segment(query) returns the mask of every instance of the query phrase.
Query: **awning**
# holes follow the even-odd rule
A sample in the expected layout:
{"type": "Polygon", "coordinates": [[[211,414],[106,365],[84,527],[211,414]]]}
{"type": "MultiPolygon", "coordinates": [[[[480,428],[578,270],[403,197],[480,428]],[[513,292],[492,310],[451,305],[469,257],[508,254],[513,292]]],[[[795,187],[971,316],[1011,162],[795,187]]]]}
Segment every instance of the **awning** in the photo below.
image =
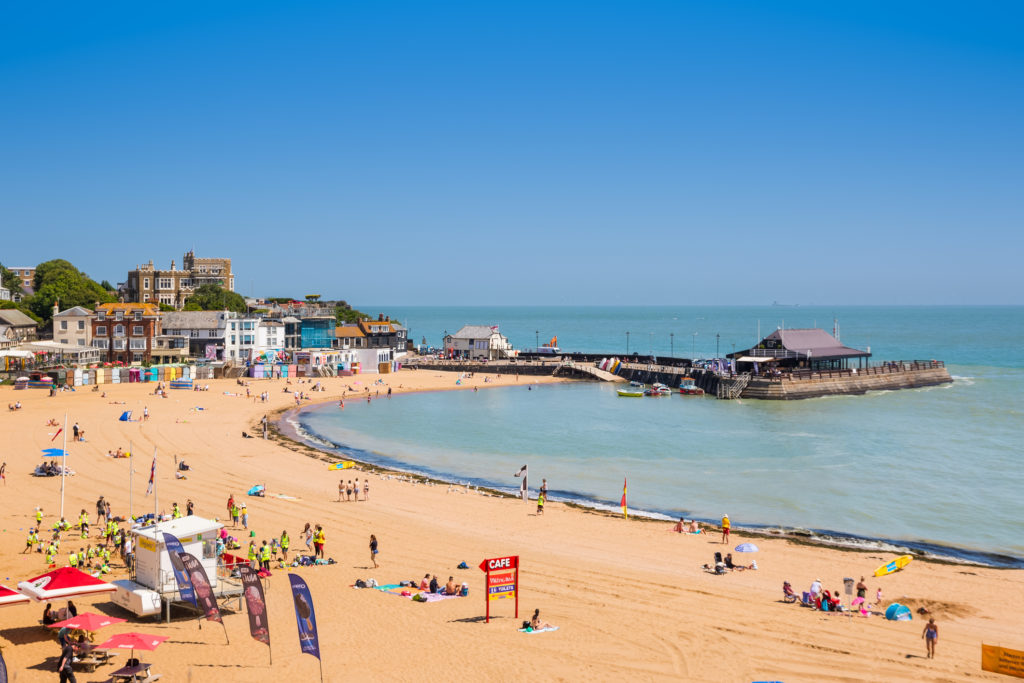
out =
{"type": "Polygon", "coordinates": [[[778,360],[773,357],[763,357],[743,356],[734,360],[737,362],[750,362],[763,363],[778,360]]]}
{"type": "Polygon", "coordinates": [[[29,580],[18,583],[18,591],[38,601],[44,601],[102,592],[112,592],[116,590],[116,586],[94,577],[75,568],[63,567],[52,571],[29,580]]]}
{"type": "Polygon", "coordinates": [[[0,584],[0,606],[4,606],[30,602],[30,598],[23,594],[13,590],[0,584]]]}

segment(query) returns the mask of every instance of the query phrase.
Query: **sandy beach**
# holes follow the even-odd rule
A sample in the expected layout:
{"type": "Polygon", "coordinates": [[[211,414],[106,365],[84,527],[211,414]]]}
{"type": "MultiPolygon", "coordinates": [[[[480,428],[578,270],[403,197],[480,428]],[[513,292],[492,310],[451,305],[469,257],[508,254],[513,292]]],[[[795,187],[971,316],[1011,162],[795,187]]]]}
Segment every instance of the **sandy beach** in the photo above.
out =
{"type": "MultiPolygon", "coordinates": [[[[261,416],[296,405],[290,391],[312,386],[276,380],[251,380],[252,396],[269,391],[269,403],[255,402],[235,380],[214,380],[208,392],[173,391],[161,399],[149,384],[103,385],[106,396],[84,389],[48,397],[44,391],[0,387],[0,403],[23,402],[22,411],[4,411],[0,440],[8,478],[0,490],[0,580],[8,586],[46,571],[42,555],[21,553],[36,505],[42,507],[47,528],[58,519],[60,479],[29,476],[55,431],[47,420],[78,422],[88,441],[68,444],[74,476],[66,480],[65,516],[72,520],[83,507],[92,515],[99,494],[111,499],[114,515],[128,513],[129,460],[107,458],[108,450],[134,448],[134,512],[153,511],[154,498],[144,496],[153,450],[158,452],[157,490],[163,511],[192,499],[200,516],[224,518],[228,494],[246,500],[258,542],[288,530],[297,551],[305,522],[324,525],[327,555],[338,564],[296,569],[311,587],[320,631],[324,680],[434,680],[465,675],[487,680],[918,681],[1006,680],[979,670],[981,642],[1024,650],[1024,618],[1015,612],[1015,598],[1024,592],[1024,572],[915,561],[903,572],[876,580],[870,573],[891,556],[800,545],[779,539],[756,538],[758,570],[715,576],[701,570],[723,546],[719,534],[695,536],[670,533],[670,524],[618,518],[549,502],[542,517],[531,503],[370,475],[370,500],[336,503],[338,476],[366,478],[363,471],[328,472],[326,463],[278,440],[242,439],[242,431],[253,433],[261,416]],[[885,600],[929,608],[941,628],[936,659],[926,659],[920,616],[908,623],[817,612],[781,601],[783,580],[804,592],[816,577],[834,592],[846,577],[868,576],[869,598],[881,586],[885,600]],[[470,596],[423,605],[376,591],[349,588],[356,579],[374,578],[382,584],[422,578],[425,573],[469,583],[470,596]],[[519,555],[522,575],[519,621],[509,600],[493,603],[491,624],[484,624],[484,574],[476,567],[483,558],[519,555]],[[559,631],[525,635],[515,629],[536,609],[559,631]],[[369,534],[380,540],[379,569],[369,568],[369,534]],[[140,416],[147,407],[151,418],[143,423],[116,420],[125,408],[140,416]],[[174,479],[175,456],[193,466],[186,479],[174,479]],[[267,485],[267,498],[245,497],[245,491],[258,482],[267,485]]],[[[148,619],[107,627],[101,636],[136,630],[170,638],[145,658],[166,681],[313,681],[320,675],[315,658],[300,654],[286,570],[275,568],[267,594],[274,666],[269,665],[267,646],[250,639],[245,613],[224,614],[231,645],[215,623],[200,627],[183,612],[169,624],[148,619]]],[[[43,604],[0,607],[0,646],[15,681],[56,681],[57,646],[49,630],[37,625],[43,604]]],[[[378,404],[386,393],[454,389],[456,374],[406,370],[385,377],[378,404]]],[[[310,394],[314,402],[336,401],[352,382],[373,383],[377,375],[322,380],[327,391],[310,394]]],[[[130,617],[104,597],[76,599],[79,609],[130,617]]],[[[457,388],[508,386],[515,379],[475,376],[457,388]]],[[[106,681],[112,666],[77,675],[79,681],[106,681]]],[[[534,486],[544,474],[543,462],[530,463],[534,486]]],[[[59,563],[80,544],[64,541],[59,563]]],[[[741,530],[733,533],[728,549],[745,540],[741,530]]],[[[117,564],[111,578],[124,578],[125,570],[117,564]]]]}

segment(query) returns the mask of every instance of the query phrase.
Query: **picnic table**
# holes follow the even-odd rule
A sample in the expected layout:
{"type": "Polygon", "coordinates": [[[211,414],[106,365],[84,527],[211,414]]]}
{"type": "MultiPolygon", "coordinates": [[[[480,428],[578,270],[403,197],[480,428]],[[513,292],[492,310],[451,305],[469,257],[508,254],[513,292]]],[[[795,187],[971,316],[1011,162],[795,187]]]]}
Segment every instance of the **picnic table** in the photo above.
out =
{"type": "Polygon", "coordinates": [[[72,665],[79,667],[88,672],[93,672],[99,666],[107,663],[114,657],[120,654],[119,652],[114,652],[103,650],[90,650],[79,655],[72,661],[72,665]]]}
{"type": "Polygon", "coordinates": [[[155,681],[161,677],[160,675],[150,676],[150,670],[151,664],[143,662],[139,662],[138,664],[126,666],[111,673],[111,681],[120,682],[155,681]]]}

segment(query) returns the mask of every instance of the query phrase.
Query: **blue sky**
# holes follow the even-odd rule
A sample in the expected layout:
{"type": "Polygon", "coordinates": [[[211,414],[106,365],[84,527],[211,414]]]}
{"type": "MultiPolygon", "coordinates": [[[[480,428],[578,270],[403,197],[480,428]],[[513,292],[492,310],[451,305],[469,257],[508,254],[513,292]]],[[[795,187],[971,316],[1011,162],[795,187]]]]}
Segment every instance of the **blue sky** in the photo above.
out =
{"type": "Polygon", "coordinates": [[[0,29],[0,262],[16,266],[64,256],[98,279],[120,281],[134,264],[151,260],[164,267],[194,245],[199,255],[233,257],[239,291],[261,295],[322,294],[360,304],[723,304],[1022,303],[1024,148],[1024,11],[1018,3],[794,3],[401,3],[21,3],[7,7],[0,29]]]}

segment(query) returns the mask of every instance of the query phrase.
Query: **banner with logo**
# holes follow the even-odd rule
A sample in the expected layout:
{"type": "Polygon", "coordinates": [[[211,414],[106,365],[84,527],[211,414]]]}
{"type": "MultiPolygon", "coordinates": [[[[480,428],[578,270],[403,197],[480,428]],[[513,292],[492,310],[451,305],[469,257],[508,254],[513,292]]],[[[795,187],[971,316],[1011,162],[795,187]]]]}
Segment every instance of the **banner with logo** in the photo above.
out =
{"type": "Polygon", "coordinates": [[[197,607],[203,611],[207,620],[223,623],[217,602],[204,567],[196,557],[188,553],[180,552],[178,555],[183,564],[191,582],[195,595],[197,607]]]}
{"type": "Polygon", "coordinates": [[[173,569],[181,600],[190,602],[194,605],[197,605],[195,594],[187,571],[179,555],[185,552],[178,538],[168,533],[163,532],[163,539],[173,569]]]}
{"type": "Polygon", "coordinates": [[[981,670],[1024,679],[1024,651],[996,646],[982,644],[982,649],[981,670]]]}
{"type": "Polygon", "coordinates": [[[314,656],[320,659],[320,653],[318,641],[318,634],[313,603],[308,587],[303,579],[296,574],[292,573],[288,575],[292,591],[301,651],[314,656]]]}
{"type": "Polygon", "coordinates": [[[7,668],[1,651],[0,654],[0,683],[8,683],[8,677],[7,668]]]}
{"type": "Polygon", "coordinates": [[[240,565],[240,571],[249,619],[249,627],[252,638],[260,642],[270,645],[269,628],[266,612],[266,601],[262,584],[256,572],[248,565],[240,565]]]}

